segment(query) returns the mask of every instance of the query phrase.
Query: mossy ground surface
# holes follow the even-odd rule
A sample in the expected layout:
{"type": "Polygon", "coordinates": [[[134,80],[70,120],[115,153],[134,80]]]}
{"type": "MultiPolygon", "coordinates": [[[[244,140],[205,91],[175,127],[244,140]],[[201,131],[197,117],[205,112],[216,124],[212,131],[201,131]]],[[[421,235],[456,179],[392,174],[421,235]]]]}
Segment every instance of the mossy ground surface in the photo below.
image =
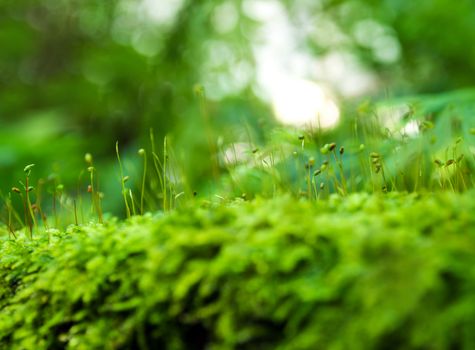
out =
{"type": "Polygon", "coordinates": [[[103,225],[96,224],[72,226],[65,232],[36,233],[32,241],[19,231],[16,239],[9,239],[6,229],[1,240],[0,275],[0,348],[5,349],[389,349],[433,349],[475,349],[475,202],[473,192],[465,194],[412,195],[404,194],[370,195],[356,193],[345,198],[335,197],[319,202],[299,201],[285,196],[267,200],[260,199],[202,208],[194,207],[163,215],[134,217],[125,222],[110,221],[103,225]]]}

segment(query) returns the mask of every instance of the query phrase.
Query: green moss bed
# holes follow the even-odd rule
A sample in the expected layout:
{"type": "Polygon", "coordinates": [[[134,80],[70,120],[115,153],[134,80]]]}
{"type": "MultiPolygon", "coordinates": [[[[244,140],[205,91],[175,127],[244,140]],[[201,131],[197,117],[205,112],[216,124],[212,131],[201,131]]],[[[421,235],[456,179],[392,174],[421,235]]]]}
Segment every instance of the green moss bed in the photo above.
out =
{"type": "Polygon", "coordinates": [[[313,203],[285,197],[179,210],[165,215],[135,217],[125,222],[111,221],[103,225],[94,224],[72,227],[62,232],[39,233],[31,240],[18,231],[16,239],[9,239],[5,228],[0,241],[0,349],[342,349],[475,349],[475,199],[475,192],[465,194],[413,195],[402,194],[372,195],[359,194],[313,203]]]}

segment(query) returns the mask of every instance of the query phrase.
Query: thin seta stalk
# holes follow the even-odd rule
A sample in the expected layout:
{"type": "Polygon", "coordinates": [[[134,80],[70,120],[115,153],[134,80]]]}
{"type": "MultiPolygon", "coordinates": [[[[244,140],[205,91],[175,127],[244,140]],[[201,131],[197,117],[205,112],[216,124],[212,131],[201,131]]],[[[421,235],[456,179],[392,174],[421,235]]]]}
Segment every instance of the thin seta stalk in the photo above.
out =
{"type": "Polygon", "coordinates": [[[132,211],[132,215],[135,216],[137,215],[135,205],[133,194],[131,189],[128,189],[128,193],[131,201],[132,211]]]}
{"type": "Polygon", "coordinates": [[[379,153],[373,152],[371,153],[370,154],[371,163],[374,167],[374,170],[376,174],[381,173],[383,184],[384,185],[380,188],[383,192],[387,192],[388,190],[388,185],[385,174],[383,160],[382,156],[379,153]]]}
{"type": "Polygon", "coordinates": [[[15,240],[17,237],[15,231],[13,227],[12,221],[13,211],[11,195],[11,192],[8,193],[8,199],[7,197],[6,203],[8,214],[8,222],[9,238],[13,237],[15,240]]]}
{"type": "Polygon", "coordinates": [[[167,195],[168,197],[167,190],[167,172],[168,152],[167,138],[165,135],[164,140],[164,147],[163,168],[163,178],[164,182],[163,195],[163,207],[164,211],[167,211],[169,202],[168,204],[167,195]]]}
{"type": "Polygon", "coordinates": [[[30,237],[32,240],[33,236],[33,225],[37,230],[37,224],[35,216],[33,210],[30,198],[30,193],[33,189],[33,187],[29,185],[29,179],[31,174],[32,168],[36,165],[34,164],[30,164],[26,166],[25,166],[24,170],[25,176],[25,204],[27,212],[26,214],[28,227],[29,227],[30,237]]]}
{"type": "Polygon", "coordinates": [[[21,224],[26,226],[27,224],[30,228],[30,238],[32,238],[31,232],[31,228],[28,223],[27,208],[26,202],[24,197],[21,191],[18,187],[12,187],[11,191],[18,194],[19,195],[23,206],[24,218],[24,222],[21,223],[21,224]]]}
{"type": "Polygon", "coordinates": [[[330,163],[330,154],[332,154],[339,171],[340,175],[340,181],[337,176],[332,170],[332,173],[334,180],[335,187],[340,194],[340,195],[345,196],[348,194],[346,179],[343,168],[342,157],[344,153],[344,146],[339,149],[340,158],[338,158],[336,149],[337,147],[336,143],[332,142],[334,143],[326,144],[321,148],[321,152],[323,155],[327,155],[328,159],[328,163],[330,163]]]}
{"type": "Polygon", "coordinates": [[[162,173],[163,169],[163,165],[159,157],[156,152],[155,147],[155,143],[153,129],[150,129],[150,139],[152,151],[152,155],[153,163],[156,174],[159,181],[162,193],[163,199],[163,203],[166,199],[164,193],[165,192],[164,187],[164,181],[162,173]]]}
{"type": "Polygon", "coordinates": [[[119,149],[119,143],[117,140],[116,145],[116,155],[118,160],[120,172],[121,184],[121,188],[124,202],[126,211],[126,214],[127,218],[131,218],[131,213],[127,198],[127,191],[125,185],[125,184],[129,178],[128,176],[124,176],[123,172],[123,168],[120,156],[119,149]]]}
{"type": "Polygon", "coordinates": [[[343,157],[345,150],[343,146],[339,148],[339,158],[337,157],[336,148],[336,144],[332,143],[330,148],[332,148],[333,155],[336,163],[337,163],[340,173],[342,187],[343,189],[344,195],[347,195],[348,193],[346,178],[344,173],[342,157],[343,157]]]}
{"type": "Polygon", "coordinates": [[[141,148],[140,150],[139,148],[138,154],[144,159],[143,168],[143,173],[141,189],[140,204],[140,214],[143,215],[144,213],[144,198],[146,181],[147,167],[147,155],[145,149],[141,148]]]}
{"type": "MultiPolygon", "coordinates": [[[[170,207],[171,201],[168,197],[168,176],[167,172],[168,162],[168,140],[165,135],[163,146],[164,146],[163,155],[163,163],[160,159],[155,150],[155,143],[153,131],[154,130],[150,129],[150,136],[152,151],[153,162],[156,173],[160,183],[162,194],[162,205],[163,211],[167,211],[170,207]]],[[[170,197],[172,191],[170,187],[170,197]]]]}
{"type": "Polygon", "coordinates": [[[88,165],[87,169],[90,175],[90,183],[88,186],[88,192],[91,193],[91,200],[92,204],[91,207],[91,211],[97,214],[99,223],[103,224],[103,218],[102,209],[100,203],[100,196],[96,184],[97,179],[95,177],[96,170],[93,164],[93,158],[90,153],[86,153],[85,160],[88,165]]]}
{"type": "Polygon", "coordinates": [[[76,226],[80,225],[78,223],[77,206],[76,199],[73,199],[73,206],[74,212],[75,226],[76,226]]]}

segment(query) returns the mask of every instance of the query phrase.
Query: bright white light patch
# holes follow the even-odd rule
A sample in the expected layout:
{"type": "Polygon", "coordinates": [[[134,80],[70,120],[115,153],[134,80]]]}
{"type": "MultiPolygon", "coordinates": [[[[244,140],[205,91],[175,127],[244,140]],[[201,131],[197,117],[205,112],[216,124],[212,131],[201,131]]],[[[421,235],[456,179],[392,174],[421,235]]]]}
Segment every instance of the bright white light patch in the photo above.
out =
{"type": "Polygon", "coordinates": [[[410,121],[404,126],[403,131],[407,136],[417,136],[419,133],[419,126],[417,122],[418,121],[413,120],[411,121],[410,121]]]}
{"type": "Polygon", "coordinates": [[[181,8],[183,4],[184,0],[142,0],[142,10],[146,16],[155,22],[161,24],[168,24],[173,21],[178,12],[181,8]]]}
{"type": "Polygon", "coordinates": [[[272,102],[277,119],[285,124],[300,127],[305,126],[317,128],[330,128],[335,126],[338,122],[340,117],[340,113],[338,108],[334,101],[330,98],[318,84],[302,79],[283,80],[272,92],[272,102]]]}

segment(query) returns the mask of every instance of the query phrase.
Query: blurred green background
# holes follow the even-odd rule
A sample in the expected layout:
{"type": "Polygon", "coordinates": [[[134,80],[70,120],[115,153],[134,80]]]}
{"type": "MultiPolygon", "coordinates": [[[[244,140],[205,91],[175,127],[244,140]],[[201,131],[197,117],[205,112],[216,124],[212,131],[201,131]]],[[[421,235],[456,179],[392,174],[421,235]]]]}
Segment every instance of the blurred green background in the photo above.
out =
{"type": "MultiPolygon", "coordinates": [[[[475,74],[475,2],[468,0],[453,1],[445,0],[301,0],[297,1],[257,0],[109,0],[2,0],[0,5],[0,189],[4,194],[17,184],[25,164],[36,163],[35,178],[57,174],[65,185],[74,188],[81,172],[85,168],[84,153],[93,153],[105,196],[116,196],[119,183],[114,145],[118,141],[125,160],[126,172],[139,178],[140,160],[136,150],[149,144],[149,130],[153,127],[158,146],[167,134],[191,189],[201,190],[213,179],[213,148],[208,146],[210,138],[219,145],[243,142],[259,144],[265,142],[267,130],[282,123],[299,125],[310,114],[319,114],[330,130],[337,118],[345,121],[346,109],[362,100],[442,92],[472,87],[475,74]]],[[[109,201],[107,210],[115,210],[115,201],[109,201]]]]}

